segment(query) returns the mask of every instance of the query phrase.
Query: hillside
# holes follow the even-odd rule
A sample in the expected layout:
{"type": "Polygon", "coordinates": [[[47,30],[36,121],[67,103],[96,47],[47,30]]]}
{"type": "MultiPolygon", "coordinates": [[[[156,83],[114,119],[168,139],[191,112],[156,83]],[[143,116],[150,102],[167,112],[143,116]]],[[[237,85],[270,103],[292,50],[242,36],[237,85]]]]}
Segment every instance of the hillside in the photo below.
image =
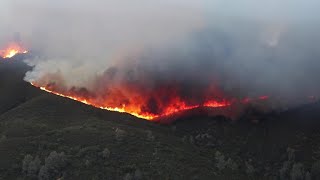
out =
{"type": "Polygon", "coordinates": [[[192,117],[181,119],[170,125],[162,125],[146,121],[124,113],[111,112],[94,108],[74,101],[46,93],[23,81],[24,74],[29,68],[20,61],[20,57],[16,57],[15,61],[8,62],[0,61],[0,172],[0,179],[56,179],[60,178],[67,179],[186,179],[284,179],[291,177],[308,177],[319,178],[320,170],[320,136],[318,120],[320,115],[320,107],[319,103],[312,104],[278,114],[261,115],[259,123],[252,123],[249,116],[244,116],[235,123],[224,117],[192,117]]]}

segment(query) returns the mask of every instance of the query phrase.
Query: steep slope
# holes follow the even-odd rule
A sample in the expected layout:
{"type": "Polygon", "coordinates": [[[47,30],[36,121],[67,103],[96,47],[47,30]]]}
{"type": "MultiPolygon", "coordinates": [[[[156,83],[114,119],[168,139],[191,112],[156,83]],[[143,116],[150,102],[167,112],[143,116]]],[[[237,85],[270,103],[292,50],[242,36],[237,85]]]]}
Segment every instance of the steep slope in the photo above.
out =
{"type": "Polygon", "coordinates": [[[37,96],[43,93],[29,86],[27,82],[23,81],[26,70],[31,69],[22,62],[22,56],[18,56],[13,59],[9,60],[0,59],[0,114],[1,114],[17,106],[22,103],[23,103],[36,96],[37,96]]]}

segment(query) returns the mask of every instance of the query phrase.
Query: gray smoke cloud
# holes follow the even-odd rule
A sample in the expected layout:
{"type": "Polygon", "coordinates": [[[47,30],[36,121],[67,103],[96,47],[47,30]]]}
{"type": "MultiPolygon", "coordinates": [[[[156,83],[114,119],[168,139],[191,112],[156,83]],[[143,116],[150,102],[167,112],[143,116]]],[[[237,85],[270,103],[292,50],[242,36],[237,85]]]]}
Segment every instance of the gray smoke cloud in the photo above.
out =
{"type": "MultiPolygon", "coordinates": [[[[241,0],[236,2],[228,0],[202,0],[198,1],[184,0],[165,0],[161,1],[145,0],[136,1],[64,0],[30,0],[26,1],[18,0],[2,0],[0,8],[1,22],[0,43],[6,43],[14,32],[19,32],[22,42],[38,56],[26,62],[35,68],[26,74],[25,81],[47,84],[54,82],[65,88],[79,87],[94,91],[102,91],[98,84],[108,83],[116,87],[119,82],[126,81],[135,82],[142,87],[151,89],[172,81],[177,82],[189,89],[207,87],[212,83],[217,83],[224,92],[233,96],[253,96],[266,95],[292,103],[303,103],[308,101],[308,96],[320,96],[320,86],[318,82],[320,63],[320,38],[318,34],[320,25],[320,17],[316,7],[320,7],[320,2],[313,0],[302,1],[296,0],[284,0],[280,2],[275,0],[264,2],[252,0],[241,0]],[[109,82],[112,75],[112,83],[109,82]]],[[[201,92],[191,90],[188,94],[201,92]]]]}
{"type": "Polygon", "coordinates": [[[15,0],[13,1],[5,0],[1,9],[5,9],[2,19],[2,26],[8,29],[1,33],[2,37],[11,37],[10,33],[19,31],[24,43],[34,51],[39,53],[40,58],[32,60],[31,64],[35,65],[35,69],[26,75],[26,80],[31,81],[35,81],[49,73],[54,73],[59,72],[68,86],[87,86],[89,82],[93,80],[97,74],[101,74],[109,67],[116,64],[123,63],[127,57],[139,56],[145,48],[153,46],[164,47],[165,44],[178,42],[182,39],[190,32],[203,26],[201,6],[191,6],[191,1],[183,1],[171,2],[166,0],[160,2],[143,0],[138,2],[128,1],[104,1],[96,0],[92,1],[76,0],[63,1],[39,0],[21,1],[15,0]]]}

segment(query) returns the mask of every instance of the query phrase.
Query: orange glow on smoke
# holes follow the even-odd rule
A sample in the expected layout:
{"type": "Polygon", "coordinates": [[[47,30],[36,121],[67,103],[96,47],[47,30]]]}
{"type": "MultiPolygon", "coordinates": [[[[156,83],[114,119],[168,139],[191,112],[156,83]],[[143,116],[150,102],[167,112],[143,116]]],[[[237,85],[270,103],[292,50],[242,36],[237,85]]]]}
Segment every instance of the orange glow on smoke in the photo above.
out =
{"type": "Polygon", "coordinates": [[[9,45],[4,48],[5,49],[0,50],[0,56],[3,58],[8,59],[6,58],[11,58],[17,54],[21,54],[29,52],[18,43],[10,43],[9,45]]]}
{"type": "Polygon", "coordinates": [[[148,120],[152,120],[161,117],[169,116],[176,113],[201,107],[207,107],[214,108],[230,106],[232,104],[231,101],[223,100],[209,100],[202,104],[193,105],[189,105],[185,102],[178,96],[175,97],[169,100],[169,104],[162,108],[161,113],[152,113],[142,109],[143,106],[146,102],[143,97],[134,97],[134,103],[124,103],[121,105],[113,105],[115,104],[119,104],[114,102],[120,102],[121,96],[117,96],[111,100],[110,99],[101,101],[102,100],[96,100],[100,98],[89,97],[91,96],[86,97],[80,93],[77,93],[70,91],[63,93],[55,91],[53,87],[49,86],[45,87],[39,86],[34,83],[30,83],[34,86],[39,88],[44,91],[60,96],[81,102],[88,105],[93,106],[97,108],[124,113],[128,113],[134,116],[144,119],[148,120]]]}

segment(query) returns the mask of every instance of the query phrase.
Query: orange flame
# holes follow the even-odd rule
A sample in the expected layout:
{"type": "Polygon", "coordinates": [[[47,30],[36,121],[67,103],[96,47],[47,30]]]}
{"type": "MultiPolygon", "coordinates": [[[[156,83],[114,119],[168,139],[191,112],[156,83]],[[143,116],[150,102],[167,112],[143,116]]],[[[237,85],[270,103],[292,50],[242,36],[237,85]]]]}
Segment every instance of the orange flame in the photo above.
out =
{"type": "Polygon", "coordinates": [[[123,104],[115,108],[110,102],[105,101],[102,103],[97,101],[93,98],[81,96],[71,92],[63,93],[58,92],[54,90],[50,86],[46,87],[36,85],[35,83],[30,83],[34,86],[39,88],[44,91],[63,97],[78,101],[91,106],[102,109],[124,113],[128,113],[139,118],[148,120],[152,120],[160,117],[169,116],[176,113],[201,107],[208,107],[212,108],[225,107],[231,105],[231,102],[224,100],[220,101],[214,100],[207,101],[206,103],[197,105],[189,105],[180,98],[179,97],[172,99],[167,107],[163,110],[161,114],[156,114],[141,110],[141,105],[138,101],[136,104],[123,104]]]}
{"type": "Polygon", "coordinates": [[[1,57],[6,59],[11,58],[17,54],[23,54],[29,52],[18,43],[10,43],[9,45],[2,50],[0,50],[0,55],[1,57]]]}

